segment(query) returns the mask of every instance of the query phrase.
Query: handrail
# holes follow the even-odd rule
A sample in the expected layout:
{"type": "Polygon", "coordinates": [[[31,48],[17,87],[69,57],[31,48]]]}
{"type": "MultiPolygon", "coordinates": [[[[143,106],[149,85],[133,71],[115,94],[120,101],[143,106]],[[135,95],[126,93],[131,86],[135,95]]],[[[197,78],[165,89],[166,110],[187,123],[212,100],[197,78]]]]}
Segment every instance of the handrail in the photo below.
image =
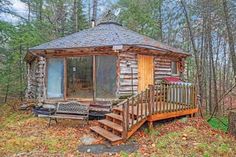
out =
{"type": "Polygon", "coordinates": [[[195,85],[177,84],[159,84],[155,85],[149,85],[149,87],[145,90],[139,93],[134,95],[119,103],[118,106],[122,106],[122,116],[123,124],[122,122],[123,130],[123,138],[127,138],[128,131],[132,126],[138,123],[142,120],[146,118],[150,115],[161,113],[171,112],[184,110],[196,108],[196,98],[195,85]]]}

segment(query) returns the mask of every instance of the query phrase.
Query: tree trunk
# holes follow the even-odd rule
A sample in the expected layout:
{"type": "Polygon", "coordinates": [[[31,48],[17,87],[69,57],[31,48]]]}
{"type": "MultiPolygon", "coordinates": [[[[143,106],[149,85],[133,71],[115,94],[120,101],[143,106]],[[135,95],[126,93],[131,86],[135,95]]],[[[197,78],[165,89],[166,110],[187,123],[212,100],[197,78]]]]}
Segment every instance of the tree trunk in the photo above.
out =
{"type": "Polygon", "coordinates": [[[31,20],[31,7],[30,0],[28,0],[27,5],[28,3],[28,22],[32,21],[31,20]]]}
{"type": "MultiPolygon", "coordinates": [[[[233,72],[234,70],[234,76],[236,76],[236,57],[234,45],[234,39],[233,37],[231,25],[229,21],[230,20],[229,11],[227,4],[227,1],[225,0],[223,0],[223,6],[224,14],[224,18],[225,22],[228,35],[228,40],[229,44],[230,54],[232,62],[233,72]]],[[[236,80],[236,77],[235,78],[236,80]]]]}
{"type": "Polygon", "coordinates": [[[160,35],[160,39],[162,43],[163,41],[163,33],[162,24],[163,26],[162,21],[162,5],[163,1],[160,1],[159,8],[158,7],[159,15],[159,23],[160,35]]]}
{"type": "Polygon", "coordinates": [[[73,13],[73,18],[74,22],[73,20],[74,24],[72,25],[74,25],[73,32],[77,32],[78,30],[78,9],[77,0],[74,0],[73,13]]]}
{"type": "Polygon", "coordinates": [[[228,128],[228,132],[233,135],[236,136],[236,110],[232,110],[232,112],[231,110],[228,116],[229,125],[228,128]]]}
{"type": "Polygon", "coordinates": [[[186,7],[185,2],[183,0],[179,1],[181,2],[184,12],[185,17],[186,19],[187,25],[189,32],[190,39],[191,41],[194,54],[194,58],[196,65],[197,78],[198,86],[198,93],[200,96],[200,105],[202,106],[203,99],[202,95],[203,91],[201,77],[201,73],[199,63],[199,58],[197,49],[195,43],[194,38],[194,34],[193,34],[191,25],[188,13],[186,7]]]}

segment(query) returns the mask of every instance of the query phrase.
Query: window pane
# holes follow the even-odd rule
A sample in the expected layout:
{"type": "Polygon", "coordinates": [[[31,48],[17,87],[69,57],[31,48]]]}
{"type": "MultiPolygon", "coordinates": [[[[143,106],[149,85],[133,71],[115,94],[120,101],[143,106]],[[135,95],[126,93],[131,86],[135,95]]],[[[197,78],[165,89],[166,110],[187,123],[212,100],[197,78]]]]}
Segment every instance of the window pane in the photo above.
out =
{"type": "Polygon", "coordinates": [[[84,98],[92,98],[93,96],[93,78],[92,76],[93,72],[93,68],[92,63],[93,65],[93,59],[90,55],[89,57],[78,57],[68,58],[67,63],[67,79],[68,95],[69,97],[84,98]]]}
{"type": "Polygon", "coordinates": [[[63,97],[63,89],[64,65],[64,60],[62,59],[49,59],[48,62],[48,75],[47,90],[47,94],[48,98],[56,98],[63,97]]]}
{"type": "Polygon", "coordinates": [[[116,63],[117,57],[115,56],[96,56],[96,97],[99,98],[114,98],[116,95],[116,63]]]}
{"type": "Polygon", "coordinates": [[[177,74],[177,62],[171,62],[171,68],[172,74],[177,74]]]}

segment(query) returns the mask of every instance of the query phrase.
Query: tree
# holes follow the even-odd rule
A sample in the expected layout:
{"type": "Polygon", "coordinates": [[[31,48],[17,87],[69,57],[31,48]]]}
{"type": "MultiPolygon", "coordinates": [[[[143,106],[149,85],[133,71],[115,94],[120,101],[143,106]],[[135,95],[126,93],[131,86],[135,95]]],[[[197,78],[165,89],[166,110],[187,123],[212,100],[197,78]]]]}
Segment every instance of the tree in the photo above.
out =
{"type": "Polygon", "coordinates": [[[236,57],[234,43],[234,37],[233,37],[231,25],[229,21],[230,21],[229,9],[228,8],[227,0],[222,0],[223,9],[224,13],[224,19],[227,31],[228,36],[228,40],[229,44],[230,54],[232,62],[233,72],[234,70],[235,82],[236,80],[236,57]]]}

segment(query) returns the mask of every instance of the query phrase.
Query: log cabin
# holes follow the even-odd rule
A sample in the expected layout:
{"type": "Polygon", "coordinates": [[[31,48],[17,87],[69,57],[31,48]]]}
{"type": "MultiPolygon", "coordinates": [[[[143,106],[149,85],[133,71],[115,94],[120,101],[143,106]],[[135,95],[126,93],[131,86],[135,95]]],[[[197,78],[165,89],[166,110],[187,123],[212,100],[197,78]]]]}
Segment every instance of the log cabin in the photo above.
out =
{"type": "Polygon", "coordinates": [[[41,103],[54,103],[63,101],[67,102],[72,100],[91,105],[91,110],[98,105],[103,109],[107,107],[112,109],[112,113],[108,113],[105,120],[100,120],[100,126],[91,127],[91,129],[109,140],[114,144],[128,138],[146,121],[150,122],[162,119],[197,113],[197,108],[195,99],[196,95],[194,86],[168,85],[162,85],[161,82],[164,78],[172,76],[180,78],[183,77],[185,61],[190,54],[178,49],[168,46],[148,37],[135,32],[124,27],[118,23],[110,20],[100,22],[94,27],[57,39],[29,49],[25,58],[28,66],[28,81],[26,95],[27,99],[34,99],[41,103]],[[129,98],[121,102],[119,100],[125,97],[129,98]],[[118,106],[112,106],[118,102],[118,106]]]}

